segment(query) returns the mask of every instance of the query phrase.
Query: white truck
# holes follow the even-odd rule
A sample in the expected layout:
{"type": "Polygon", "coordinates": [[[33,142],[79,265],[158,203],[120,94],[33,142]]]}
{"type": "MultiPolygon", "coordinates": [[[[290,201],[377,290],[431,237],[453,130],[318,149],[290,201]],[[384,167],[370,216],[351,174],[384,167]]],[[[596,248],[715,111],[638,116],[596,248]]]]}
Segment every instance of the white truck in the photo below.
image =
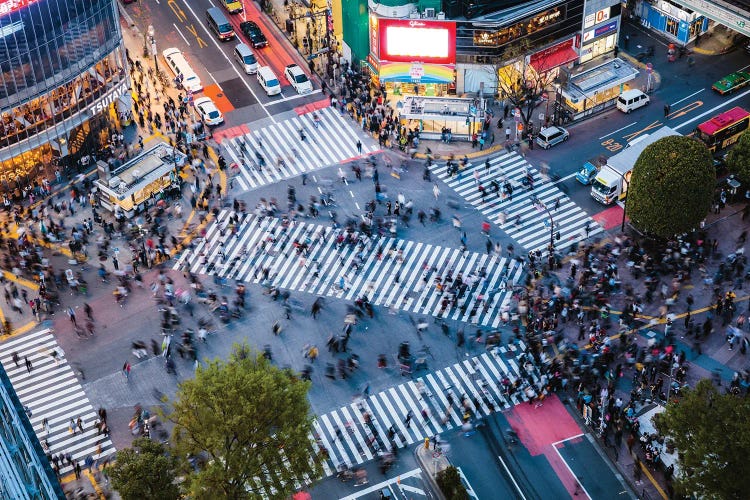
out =
{"type": "Polygon", "coordinates": [[[609,158],[592,182],[591,195],[594,199],[606,205],[625,198],[628,188],[633,168],[640,155],[646,147],[664,137],[682,135],[670,128],[665,126],[650,134],[646,134],[632,141],[619,153],[609,158]]]}

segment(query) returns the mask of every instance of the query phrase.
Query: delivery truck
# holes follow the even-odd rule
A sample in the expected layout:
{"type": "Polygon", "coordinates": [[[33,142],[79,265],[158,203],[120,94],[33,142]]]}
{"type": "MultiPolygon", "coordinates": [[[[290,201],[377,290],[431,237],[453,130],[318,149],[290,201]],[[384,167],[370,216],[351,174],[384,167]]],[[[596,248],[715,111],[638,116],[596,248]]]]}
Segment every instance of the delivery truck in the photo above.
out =
{"type": "Polygon", "coordinates": [[[606,205],[616,202],[625,198],[634,166],[637,160],[646,147],[664,137],[682,135],[669,127],[664,126],[650,134],[646,134],[632,141],[619,153],[609,158],[606,163],[600,170],[592,182],[591,195],[594,199],[606,205]]]}

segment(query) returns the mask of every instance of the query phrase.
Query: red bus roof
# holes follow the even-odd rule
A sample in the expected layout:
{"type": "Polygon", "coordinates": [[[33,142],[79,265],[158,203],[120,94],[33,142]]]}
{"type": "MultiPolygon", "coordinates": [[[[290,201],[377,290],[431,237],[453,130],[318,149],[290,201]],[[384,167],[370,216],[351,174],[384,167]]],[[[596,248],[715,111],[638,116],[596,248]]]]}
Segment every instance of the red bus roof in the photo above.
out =
{"type": "Polygon", "coordinates": [[[727,111],[714,117],[698,126],[698,130],[706,134],[711,135],[724,128],[730,125],[748,117],[750,113],[742,108],[738,107],[735,107],[727,111]]]}

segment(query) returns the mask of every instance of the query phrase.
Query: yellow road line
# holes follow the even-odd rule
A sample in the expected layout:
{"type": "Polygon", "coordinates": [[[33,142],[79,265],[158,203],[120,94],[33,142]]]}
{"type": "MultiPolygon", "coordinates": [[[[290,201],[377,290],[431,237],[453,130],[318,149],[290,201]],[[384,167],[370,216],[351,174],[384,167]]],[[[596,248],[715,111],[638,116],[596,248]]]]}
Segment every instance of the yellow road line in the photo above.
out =
{"type": "Polygon", "coordinates": [[[16,283],[32,290],[38,291],[40,286],[36,283],[21,277],[19,277],[8,271],[2,269],[2,273],[5,279],[12,281],[16,283]]]}
{"type": "Polygon", "coordinates": [[[646,466],[642,462],[638,462],[642,470],[646,475],[646,476],[656,489],[657,491],[664,500],[668,500],[668,496],[665,492],[657,482],[646,466]]]}
{"type": "Polygon", "coordinates": [[[98,495],[101,500],[106,500],[106,496],[103,490],[98,483],[93,475],[89,471],[88,469],[84,469],[83,473],[87,478],[98,495]]]}

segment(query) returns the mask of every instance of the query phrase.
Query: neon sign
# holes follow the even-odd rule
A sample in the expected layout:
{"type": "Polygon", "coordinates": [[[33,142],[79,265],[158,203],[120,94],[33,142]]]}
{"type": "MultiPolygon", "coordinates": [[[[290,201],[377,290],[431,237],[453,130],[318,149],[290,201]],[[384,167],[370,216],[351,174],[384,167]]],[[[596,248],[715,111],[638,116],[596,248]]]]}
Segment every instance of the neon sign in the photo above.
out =
{"type": "Polygon", "coordinates": [[[24,8],[32,4],[37,2],[39,0],[2,0],[0,3],[0,16],[4,16],[24,8]]]}

